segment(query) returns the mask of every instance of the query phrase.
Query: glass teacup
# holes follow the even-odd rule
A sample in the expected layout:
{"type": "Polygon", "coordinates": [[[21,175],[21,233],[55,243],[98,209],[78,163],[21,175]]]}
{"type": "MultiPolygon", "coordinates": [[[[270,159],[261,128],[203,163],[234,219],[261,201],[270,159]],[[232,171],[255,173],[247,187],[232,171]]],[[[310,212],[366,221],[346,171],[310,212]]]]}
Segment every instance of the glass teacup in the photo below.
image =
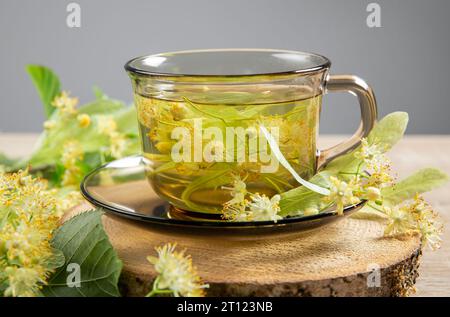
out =
{"type": "Polygon", "coordinates": [[[128,62],[125,67],[131,77],[137,111],[147,176],[156,193],[179,209],[197,213],[220,214],[224,204],[233,200],[239,193],[239,181],[244,182],[249,192],[263,194],[269,197],[299,186],[292,174],[279,162],[284,159],[303,179],[308,179],[333,158],[354,149],[359,143],[361,138],[367,136],[376,121],[377,112],[375,97],[370,87],[360,78],[350,75],[328,75],[330,60],[320,55],[296,51],[253,49],[221,49],[185,51],[138,57],[128,62]],[[346,91],[358,96],[361,112],[361,123],[357,131],[350,139],[327,150],[318,151],[316,147],[322,96],[326,91],[346,91]]]}

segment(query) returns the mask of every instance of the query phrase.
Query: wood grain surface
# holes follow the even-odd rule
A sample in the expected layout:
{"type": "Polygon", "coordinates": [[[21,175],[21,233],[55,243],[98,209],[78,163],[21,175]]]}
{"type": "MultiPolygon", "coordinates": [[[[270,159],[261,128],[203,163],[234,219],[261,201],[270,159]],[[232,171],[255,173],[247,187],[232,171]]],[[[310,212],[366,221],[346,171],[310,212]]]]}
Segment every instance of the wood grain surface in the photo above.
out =
{"type": "MultiPolygon", "coordinates": [[[[111,242],[124,264],[120,284],[122,296],[145,296],[157,274],[146,259],[147,255],[155,253],[154,248],[169,242],[176,243],[180,250],[185,249],[191,255],[201,277],[210,286],[207,292],[208,296],[403,296],[409,293],[417,278],[419,258],[421,254],[419,236],[409,236],[402,239],[382,238],[384,227],[380,222],[346,218],[327,226],[307,232],[285,234],[282,230],[275,234],[259,236],[244,234],[239,235],[219,234],[213,231],[192,231],[184,228],[176,231],[172,228],[155,227],[119,217],[106,214],[103,217],[103,224],[111,242]],[[378,285],[376,281],[376,274],[380,277],[378,285]],[[379,270],[372,274],[372,269],[379,270]]],[[[91,207],[87,204],[73,209],[65,214],[64,221],[91,207]]]]}
{"type": "MultiPolygon", "coordinates": [[[[352,275],[358,271],[362,272],[367,270],[367,260],[361,260],[373,257],[374,261],[384,267],[393,261],[401,264],[409,254],[414,257],[417,242],[414,238],[405,240],[393,239],[378,239],[381,229],[376,222],[348,219],[325,228],[329,231],[323,243],[317,243],[322,229],[310,236],[293,236],[291,241],[255,241],[239,242],[241,252],[234,253],[214,253],[216,249],[210,246],[222,243],[235,243],[218,239],[207,240],[190,237],[178,242],[181,247],[187,247],[192,254],[195,262],[206,280],[215,281],[219,286],[222,279],[244,278],[256,285],[263,279],[267,281],[275,281],[274,272],[282,269],[285,273],[276,277],[281,281],[293,281],[305,278],[305,274],[317,278],[319,274],[322,279],[344,274],[352,275]],[[250,257],[260,258],[251,269],[240,269],[240,273],[233,270],[241,261],[250,257]],[[317,254],[327,254],[326,260],[319,265],[312,262],[310,268],[305,268],[305,261],[314,256],[311,245],[317,254]],[[207,250],[221,261],[214,264],[203,256],[207,250]],[[379,243],[379,245],[371,248],[362,248],[363,240],[379,243]],[[275,256],[283,255],[283,260],[272,265],[270,260],[275,256]],[[354,232],[354,237],[339,235],[343,232],[354,232]],[[265,252],[259,253],[262,246],[265,252]],[[393,258],[389,253],[396,253],[393,258]],[[217,275],[214,280],[212,274],[217,275]],[[355,237],[359,238],[356,244],[355,237]],[[201,246],[195,249],[195,245],[201,246]],[[304,259],[300,263],[298,259],[304,259]]],[[[418,290],[415,296],[450,296],[450,232],[448,228],[450,221],[450,184],[427,195],[426,196],[440,214],[446,227],[444,232],[442,248],[434,252],[425,250],[420,266],[420,274],[416,286],[418,290]]],[[[450,174],[450,136],[408,136],[389,153],[399,178],[406,176],[418,168],[432,166],[438,167],[450,174]]],[[[36,135],[6,134],[0,135],[0,151],[16,156],[26,155],[31,150],[36,135]]],[[[138,245],[142,253],[148,254],[152,252],[151,244],[167,242],[167,233],[162,232],[149,236],[142,232],[148,232],[135,223],[127,221],[127,225],[143,234],[133,235],[139,241],[138,245]]],[[[135,266],[133,270],[139,271],[145,264],[145,258],[138,257],[137,253],[123,244],[127,241],[123,239],[116,240],[112,237],[114,246],[122,246],[122,255],[134,260],[125,265],[135,266]]],[[[325,147],[345,138],[345,136],[326,136],[321,138],[320,144],[325,147]]],[[[118,227],[115,217],[106,217],[105,226],[119,232],[125,230],[123,226],[118,227]]],[[[152,274],[151,269],[142,273],[144,277],[152,274]]],[[[323,289],[324,295],[333,290],[323,289]]],[[[362,278],[360,283],[366,283],[366,278],[362,278]]],[[[278,291],[289,292],[289,288],[278,291]]],[[[416,259],[410,258],[411,264],[416,259]]],[[[345,286],[345,279],[340,282],[345,286]]],[[[124,235],[131,231],[127,230],[124,235]]]]}

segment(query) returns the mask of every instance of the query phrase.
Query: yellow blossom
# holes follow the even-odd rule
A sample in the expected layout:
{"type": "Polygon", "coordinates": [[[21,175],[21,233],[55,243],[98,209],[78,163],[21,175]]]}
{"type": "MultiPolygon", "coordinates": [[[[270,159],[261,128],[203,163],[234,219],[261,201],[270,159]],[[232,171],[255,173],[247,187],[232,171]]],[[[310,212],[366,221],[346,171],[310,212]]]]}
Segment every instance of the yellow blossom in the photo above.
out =
{"type": "Polygon", "coordinates": [[[53,129],[56,126],[56,122],[52,120],[48,120],[44,122],[43,126],[45,130],[49,130],[53,129]]]}
{"type": "Polygon", "coordinates": [[[280,210],[279,203],[281,198],[280,195],[274,195],[273,197],[269,198],[263,194],[263,195],[256,194],[251,196],[251,201],[248,205],[250,210],[251,218],[255,221],[268,221],[268,220],[276,222],[283,218],[278,214],[280,210]]]}
{"type": "Polygon", "coordinates": [[[385,229],[385,235],[389,236],[390,235],[394,235],[410,233],[413,228],[414,230],[414,219],[406,206],[395,206],[393,207],[384,207],[384,212],[388,217],[388,223],[385,229]]]}
{"type": "Polygon", "coordinates": [[[8,277],[8,286],[4,292],[4,296],[9,297],[33,297],[39,294],[40,286],[38,285],[45,283],[46,274],[36,267],[32,268],[24,267],[13,266],[9,266],[5,268],[4,272],[8,277]]]}
{"type": "Polygon", "coordinates": [[[154,265],[155,270],[159,274],[154,283],[153,289],[147,296],[157,295],[159,293],[167,293],[164,291],[169,291],[175,295],[173,296],[194,297],[200,297],[205,295],[204,289],[210,286],[203,284],[199,276],[198,276],[196,268],[193,266],[191,257],[185,255],[185,250],[181,251],[182,252],[175,251],[176,245],[170,243],[161,247],[157,247],[156,250],[158,254],[158,257],[148,256],[147,259],[150,263],[154,265]]]}
{"type": "Polygon", "coordinates": [[[376,201],[380,199],[381,199],[381,193],[380,189],[371,186],[366,189],[366,198],[370,201],[376,201]]]}
{"type": "Polygon", "coordinates": [[[183,106],[185,105],[175,103],[175,104],[172,105],[170,109],[171,115],[172,113],[173,120],[178,121],[184,119],[187,112],[186,106],[183,106]]]}
{"type": "Polygon", "coordinates": [[[53,102],[52,100],[52,105],[61,111],[61,113],[68,114],[77,114],[76,107],[78,103],[78,98],[75,98],[69,97],[69,93],[65,91],[64,90],[61,94],[54,98],[53,102]]]}
{"type": "Polygon", "coordinates": [[[243,184],[237,183],[235,195],[233,199],[224,204],[224,207],[222,211],[222,217],[227,220],[239,222],[242,221],[274,221],[275,223],[283,217],[278,214],[280,211],[279,202],[281,198],[280,195],[275,195],[271,198],[267,197],[266,195],[254,194],[249,193],[250,199],[248,200],[244,198],[239,190],[243,191],[243,184]]]}
{"type": "Polygon", "coordinates": [[[376,188],[385,187],[390,185],[394,182],[394,178],[391,176],[390,171],[390,165],[388,164],[382,164],[380,165],[372,165],[368,170],[369,174],[366,178],[366,186],[373,187],[378,187],[376,188]]]}
{"type": "Polygon", "coordinates": [[[385,232],[386,235],[391,236],[405,234],[420,233],[423,245],[428,244],[433,250],[440,246],[442,230],[442,224],[437,219],[437,215],[428,203],[427,204],[420,195],[416,195],[412,201],[391,207],[384,207],[384,212],[388,218],[388,223],[385,232]]]}
{"type": "Polygon", "coordinates": [[[30,176],[27,171],[20,171],[12,174],[0,173],[0,219],[2,218],[0,234],[0,284],[5,287],[3,295],[8,296],[34,296],[39,295],[39,290],[45,282],[51,270],[47,268],[49,260],[53,254],[50,242],[52,235],[58,224],[59,216],[62,212],[60,201],[53,191],[47,190],[47,182],[30,176]]]}
{"type": "Polygon", "coordinates": [[[55,197],[57,197],[55,204],[56,210],[55,209],[55,214],[57,217],[61,217],[65,211],[84,201],[84,200],[81,194],[78,190],[72,190],[67,193],[61,193],[60,189],[55,188],[48,191],[55,197]]]}
{"type": "Polygon", "coordinates": [[[111,155],[115,158],[119,158],[124,155],[123,154],[126,148],[126,139],[125,137],[122,133],[116,132],[110,134],[110,151],[111,155]]]}
{"type": "Polygon", "coordinates": [[[107,135],[108,136],[115,132],[116,132],[117,126],[117,125],[114,119],[110,116],[100,116],[97,118],[97,122],[98,132],[101,134],[107,135]]]}
{"type": "Polygon", "coordinates": [[[363,138],[361,141],[361,146],[360,150],[355,153],[355,157],[356,157],[363,160],[367,163],[371,163],[375,161],[382,161],[386,158],[385,157],[382,150],[379,145],[375,143],[369,144],[367,139],[363,138]]]}
{"type": "Polygon", "coordinates": [[[336,210],[339,215],[342,215],[344,210],[345,206],[357,204],[361,201],[355,194],[356,191],[359,190],[359,184],[357,176],[348,183],[337,178],[338,177],[331,176],[330,179],[331,186],[330,187],[330,194],[322,199],[327,203],[336,203],[336,210]]]}
{"type": "Polygon", "coordinates": [[[247,194],[247,191],[245,182],[238,176],[234,176],[234,178],[233,187],[229,187],[223,186],[222,189],[230,190],[231,192],[230,193],[233,198],[225,203],[225,205],[231,205],[242,204],[244,201],[247,194]]]}
{"type": "Polygon", "coordinates": [[[62,154],[61,162],[65,169],[62,181],[63,186],[77,185],[82,177],[82,171],[78,165],[83,159],[84,154],[82,146],[79,142],[74,140],[70,140],[65,143],[64,150],[62,154]]]}
{"type": "Polygon", "coordinates": [[[110,116],[100,116],[97,120],[97,127],[100,134],[106,135],[109,139],[109,152],[113,158],[120,158],[125,150],[127,144],[125,135],[117,131],[117,124],[114,119],[110,116]]]}
{"type": "Polygon", "coordinates": [[[226,220],[237,222],[242,222],[251,221],[253,220],[252,216],[248,211],[247,209],[246,209],[249,202],[248,200],[244,200],[242,203],[238,204],[225,204],[223,209],[222,212],[222,218],[226,220]]]}
{"type": "Polygon", "coordinates": [[[77,119],[79,123],[80,127],[85,128],[89,126],[91,122],[91,119],[89,115],[87,114],[79,114],[77,117],[77,119]]]}
{"type": "Polygon", "coordinates": [[[416,195],[412,204],[410,208],[417,223],[417,228],[421,235],[422,242],[429,245],[431,249],[436,249],[440,247],[441,239],[441,235],[443,231],[443,226],[438,219],[438,215],[426,201],[420,195],[416,195]]]}

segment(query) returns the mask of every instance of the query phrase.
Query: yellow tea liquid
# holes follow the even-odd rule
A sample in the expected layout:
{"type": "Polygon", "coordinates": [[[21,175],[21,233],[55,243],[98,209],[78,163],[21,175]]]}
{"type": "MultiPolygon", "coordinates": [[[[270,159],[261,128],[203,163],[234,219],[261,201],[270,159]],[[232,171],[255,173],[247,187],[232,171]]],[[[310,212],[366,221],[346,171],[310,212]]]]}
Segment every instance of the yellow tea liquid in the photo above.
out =
{"type": "Polygon", "coordinates": [[[306,99],[274,103],[251,104],[247,102],[243,103],[217,103],[195,102],[185,98],[181,101],[173,101],[137,95],[135,98],[148,178],[153,188],[162,198],[171,202],[174,206],[185,210],[204,213],[221,213],[224,203],[232,199],[230,190],[236,177],[245,181],[248,192],[264,194],[270,197],[276,194],[298,186],[292,176],[277,160],[268,146],[263,146],[266,140],[260,131],[261,124],[272,132],[283,155],[300,176],[308,180],[316,171],[316,139],[321,101],[321,95],[306,99]]]}

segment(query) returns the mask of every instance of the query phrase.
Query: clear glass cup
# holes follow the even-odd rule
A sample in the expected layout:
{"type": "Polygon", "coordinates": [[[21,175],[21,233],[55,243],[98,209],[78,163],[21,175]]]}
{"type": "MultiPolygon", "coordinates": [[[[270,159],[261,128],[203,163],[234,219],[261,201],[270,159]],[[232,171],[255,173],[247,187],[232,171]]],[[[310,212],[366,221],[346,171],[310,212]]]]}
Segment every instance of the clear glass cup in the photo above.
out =
{"type": "Polygon", "coordinates": [[[239,199],[239,181],[244,182],[249,192],[270,196],[300,186],[290,172],[280,164],[280,158],[264,133],[263,128],[276,143],[278,149],[282,156],[302,178],[308,179],[332,159],[355,148],[373,127],[377,116],[376,101],[371,88],[360,78],[350,75],[329,75],[330,61],[326,57],[316,54],[292,51],[257,49],[221,49],[185,51],[138,57],[128,62],[125,67],[131,79],[138,116],[144,158],[148,180],[158,194],[178,209],[202,214],[208,216],[221,214],[224,203],[239,199]],[[329,149],[318,151],[316,146],[322,97],[327,91],[345,91],[357,95],[361,111],[361,123],[355,134],[348,140],[329,149]]]}

